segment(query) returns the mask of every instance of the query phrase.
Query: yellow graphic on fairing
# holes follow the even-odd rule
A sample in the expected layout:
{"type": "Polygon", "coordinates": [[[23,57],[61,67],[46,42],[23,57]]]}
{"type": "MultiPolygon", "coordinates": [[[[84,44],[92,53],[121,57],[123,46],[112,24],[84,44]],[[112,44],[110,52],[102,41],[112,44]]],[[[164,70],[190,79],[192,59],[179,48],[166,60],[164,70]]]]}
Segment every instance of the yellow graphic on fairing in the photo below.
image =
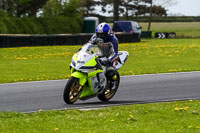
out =
{"type": "Polygon", "coordinates": [[[77,54],[74,54],[73,59],[75,62],[77,61],[79,53],[75,53],[77,54]]]}
{"type": "Polygon", "coordinates": [[[95,59],[98,57],[93,57],[93,58],[89,60],[89,61],[84,64],[84,66],[95,66],[97,64],[95,59]]]}

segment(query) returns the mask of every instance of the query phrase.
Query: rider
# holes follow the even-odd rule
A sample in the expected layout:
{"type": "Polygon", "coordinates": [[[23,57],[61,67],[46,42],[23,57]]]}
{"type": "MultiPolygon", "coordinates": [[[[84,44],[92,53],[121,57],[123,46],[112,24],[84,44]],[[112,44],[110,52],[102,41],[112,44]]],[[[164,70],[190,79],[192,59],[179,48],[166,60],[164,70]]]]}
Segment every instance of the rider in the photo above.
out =
{"type": "Polygon", "coordinates": [[[104,59],[102,57],[101,63],[102,61],[103,65],[107,66],[106,75],[107,78],[110,79],[111,83],[110,86],[111,84],[110,88],[112,88],[114,87],[114,83],[111,81],[115,81],[117,77],[116,74],[115,66],[118,59],[118,40],[114,34],[114,33],[111,32],[111,28],[110,27],[107,23],[103,22],[98,25],[96,29],[96,33],[91,37],[90,42],[94,44],[96,43],[103,53],[103,56],[108,58],[104,59]],[[102,39],[102,42],[99,42],[99,37],[101,41],[102,39]]]}

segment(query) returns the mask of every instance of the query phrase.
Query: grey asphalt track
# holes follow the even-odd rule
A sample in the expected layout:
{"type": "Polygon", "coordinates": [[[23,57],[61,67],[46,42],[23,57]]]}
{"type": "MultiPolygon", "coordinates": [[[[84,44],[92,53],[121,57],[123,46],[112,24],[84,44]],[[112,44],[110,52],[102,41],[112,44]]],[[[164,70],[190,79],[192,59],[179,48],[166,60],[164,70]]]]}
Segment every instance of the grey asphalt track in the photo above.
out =
{"type": "Polygon", "coordinates": [[[128,76],[122,76],[118,92],[116,94],[111,101],[107,102],[101,102],[96,98],[91,99],[84,101],[78,101],[72,105],[68,105],[64,103],[62,96],[63,90],[67,81],[68,80],[58,80],[46,81],[32,82],[18,83],[4,84],[0,84],[0,112],[5,111],[30,112],[38,111],[39,110],[66,109],[79,108],[83,109],[92,108],[96,108],[115,105],[132,104],[144,103],[159,102],[179,100],[194,99],[200,99],[200,72],[198,71],[196,72],[173,73],[167,74],[152,74],[148,75],[128,76]]]}

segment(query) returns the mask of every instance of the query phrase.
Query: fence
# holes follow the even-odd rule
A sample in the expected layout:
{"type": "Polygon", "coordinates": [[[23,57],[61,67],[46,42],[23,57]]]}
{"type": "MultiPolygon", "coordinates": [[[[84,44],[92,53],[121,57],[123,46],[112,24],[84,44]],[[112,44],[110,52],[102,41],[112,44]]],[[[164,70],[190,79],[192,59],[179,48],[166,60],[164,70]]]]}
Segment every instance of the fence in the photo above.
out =
{"type": "MultiPolygon", "coordinates": [[[[46,34],[40,35],[35,35],[19,34],[15,35],[11,34],[11,35],[8,34],[4,35],[0,35],[0,46],[1,48],[12,47],[31,46],[43,46],[62,45],[82,45],[87,42],[91,38],[92,34],[85,34],[81,33],[83,34],[58,34],[44,35],[46,34]]],[[[138,41],[138,34],[134,34],[123,33],[119,34],[116,34],[117,39],[118,37],[119,43],[123,43],[136,42],[138,41]]]]}

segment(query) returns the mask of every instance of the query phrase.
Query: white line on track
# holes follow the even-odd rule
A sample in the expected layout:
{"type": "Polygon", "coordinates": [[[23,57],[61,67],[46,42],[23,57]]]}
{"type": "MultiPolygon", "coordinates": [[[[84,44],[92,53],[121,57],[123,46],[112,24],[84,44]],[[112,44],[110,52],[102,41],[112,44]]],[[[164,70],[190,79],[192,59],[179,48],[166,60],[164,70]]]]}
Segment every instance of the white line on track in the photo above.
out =
{"type": "MultiPolygon", "coordinates": [[[[143,101],[133,102],[127,103],[113,104],[99,105],[95,105],[80,107],[65,108],[55,109],[51,109],[51,112],[53,110],[59,111],[62,110],[66,110],[77,109],[85,111],[94,110],[100,109],[112,106],[116,106],[127,105],[139,104],[143,104],[158,103],[171,102],[176,101],[180,101],[195,100],[199,100],[200,98],[200,97],[196,97],[198,98],[192,98],[176,99],[161,100],[151,101],[143,101]]],[[[31,113],[40,112],[39,109],[38,111],[34,111],[22,112],[23,113],[31,113]]],[[[50,111],[50,110],[41,110],[44,111],[50,111]]]]}
{"type": "Polygon", "coordinates": [[[138,75],[134,75],[120,76],[122,77],[126,77],[135,76],[139,77],[146,76],[150,76],[163,75],[167,75],[180,74],[185,74],[196,73],[200,73],[200,71],[192,71],[188,72],[176,72],[168,73],[164,73],[150,74],[146,74],[138,75]]]}
{"type": "Polygon", "coordinates": [[[37,81],[31,81],[23,82],[9,83],[0,83],[0,87],[2,85],[17,84],[27,84],[36,83],[40,83],[53,82],[51,81],[56,82],[58,82],[67,80],[69,79],[61,79],[59,80],[51,80],[37,81]]]}

